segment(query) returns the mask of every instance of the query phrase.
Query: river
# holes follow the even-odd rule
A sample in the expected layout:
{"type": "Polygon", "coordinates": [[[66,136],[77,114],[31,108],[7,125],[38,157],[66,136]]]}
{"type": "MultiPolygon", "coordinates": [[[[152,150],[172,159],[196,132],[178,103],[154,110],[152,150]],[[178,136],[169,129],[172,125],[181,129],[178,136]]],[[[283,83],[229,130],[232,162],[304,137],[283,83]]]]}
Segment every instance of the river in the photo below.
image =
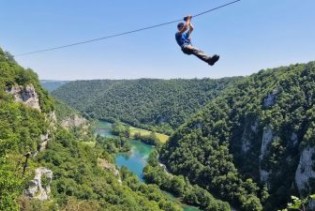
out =
{"type": "MultiPolygon", "coordinates": [[[[150,145],[145,144],[142,142],[138,140],[131,140],[131,151],[126,153],[118,153],[115,158],[116,165],[119,167],[125,166],[126,167],[138,177],[140,181],[145,182],[143,179],[143,169],[146,165],[147,164],[147,160],[151,152],[153,151],[154,147],[150,145]]],[[[112,128],[112,124],[108,122],[102,121],[98,121],[96,127],[96,133],[104,137],[114,137],[111,132],[112,128]]],[[[183,210],[186,211],[199,211],[201,210],[195,207],[182,204],[183,210]]],[[[175,200],[180,201],[175,198],[168,194],[172,200],[175,200]]]]}

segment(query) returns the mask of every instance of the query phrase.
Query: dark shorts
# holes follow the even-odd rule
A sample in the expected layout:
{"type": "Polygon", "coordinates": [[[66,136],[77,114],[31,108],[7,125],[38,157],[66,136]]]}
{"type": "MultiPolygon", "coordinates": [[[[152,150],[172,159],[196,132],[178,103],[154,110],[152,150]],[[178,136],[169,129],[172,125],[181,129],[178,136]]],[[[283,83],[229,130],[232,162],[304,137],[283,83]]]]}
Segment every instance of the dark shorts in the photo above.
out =
{"type": "Polygon", "coordinates": [[[189,55],[193,54],[193,49],[189,48],[182,47],[181,49],[183,52],[184,53],[188,55],[189,55]]]}

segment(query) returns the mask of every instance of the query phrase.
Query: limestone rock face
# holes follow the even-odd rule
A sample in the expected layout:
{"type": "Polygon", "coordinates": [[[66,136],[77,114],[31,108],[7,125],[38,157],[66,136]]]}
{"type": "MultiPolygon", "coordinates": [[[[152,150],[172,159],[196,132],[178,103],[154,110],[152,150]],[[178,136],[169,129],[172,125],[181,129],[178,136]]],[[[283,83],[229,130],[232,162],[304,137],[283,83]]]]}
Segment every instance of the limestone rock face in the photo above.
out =
{"type": "Polygon", "coordinates": [[[119,171],[118,170],[115,166],[115,165],[112,164],[107,161],[108,160],[98,158],[98,166],[99,166],[105,169],[110,171],[118,178],[118,182],[121,183],[122,183],[119,171]]]}
{"type": "Polygon", "coordinates": [[[309,210],[315,210],[315,200],[311,200],[308,205],[309,210]]]}
{"type": "Polygon", "coordinates": [[[79,117],[78,115],[74,115],[73,117],[70,117],[66,119],[61,122],[62,127],[66,128],[70,128],[79,127],[88,123],[88,121],[84,118],[79,117]]]}
{"type": "Polygon", "coordinates": [[[20,102],[32,108],[36,109],[41,110],[40,108],[38,95],[33,85],[27,85],[26,87],[18,86],[14,86],[7,90],[7,92],[13,95],[15,99],[15,101],[20,102]]]}
{"type": "Polygon", "coordinates": [[[35,169],[35,175],[34,179],[29,182],[29,186],[24,192],[25,195],[31,198],[35,198],[43,201],[49,199],[49,195],[51,191],[50,188],[50,184],[52,180],[53,176],[53,172],[50,170],[46,168],[42,167],[35,169]]]}
{"type": "Polygon", "coordinates": [[[47,133],[48,134],[42,135],[41,134],[40,139],[39,150],[40,152],[46,149],[49,141],[49,134],[47,133]]]}
{"type": "Polygon", "coordinates": [[[302,152],[300,158],[299,164],[295,174],[295,181],[298,189],[301,195],[303,195],[303,190],[307,190],[306,191],[310,188],[309,185],[309,181],[311,178],[315,179],[315,172],[313,168],[314,162],[312,158],[315,156],[315,148],[305,148],[302,152]]]}
{"type": "MultiPolygon", "coordinates": [[[[261,148],[260,153],[259,160],[262,161],[267,152],[267,148],[271,143],[273,139],[273,132],[271,126],[266,126],[263,131],[262,140],[261,148]]],[[[267,182],[267,181],[269,177],[270,172],[269,172],[265,170],[261,169],[261,166],[260,169],[260,181],[263,182],[267,182]]]]}
{"type": "Polygon", "coordinates": [[[242,153],[248,153],[251,149],[253,147],[252,144],[252,136],[256,135],[258,131],[258,121],[257,119],[252,122],[251,122],[245,126],[245,128],[241,137],[241,147],[242,153]]]}
{"type": "Polygon", "coordinates": [[[265,97],[263,105],[265,108],[272,107],[274,104],[275,106],[277,96],[279,92],[276,88],[274,91],[273,89],[273,92],[269,94],[265,97]]]}
{"type": "Polygon", "coordinates": [[[273,132],[270,126],[268,126],[264,128],[262,137],[262,141],[260,155],[260,160],[265,156],[267,149],[268,145],[272,142],[273,136],[273,132]]]}
{"type": "Polygon", "coordinates": [[[46,117],[46,121],[49,123],[49,127],[53,129],[54,130],[56,129],[57,121],[57,117],[55,111],[52,111],[45,116],[46,117]]]}

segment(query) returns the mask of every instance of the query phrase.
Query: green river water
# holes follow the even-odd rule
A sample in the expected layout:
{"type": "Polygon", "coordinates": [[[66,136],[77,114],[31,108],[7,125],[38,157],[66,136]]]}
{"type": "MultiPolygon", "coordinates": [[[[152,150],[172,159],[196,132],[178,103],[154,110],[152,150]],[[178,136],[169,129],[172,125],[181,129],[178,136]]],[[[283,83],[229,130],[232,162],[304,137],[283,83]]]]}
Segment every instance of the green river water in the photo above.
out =
{"type": "MultiPolygon", "coordinates": [[[[115,158],[115,162],[118,167],[125,166],[136,175],[137,175],[140,181],[144,182],[143,178],[143,174],[142,172],[144,167],[146,166],[149,155],[152,151],[154,148],[153,146],[145,144],[142,142],[138,140],[131,140],[131,143],[132,147],[130,152],[124,153],[118,153],[115,158]]],[[[99,121],[97,124],[96,129],[96,133],[104,137],[114,137],[111,132],[112,128],[112,124],[108,122],[103,121],[99,121]]],[[[182,204],[183,210],[186,211],[201,211],[198,208],[182,204]]],[[[169,194],[168,194],[172,200],[174,200],[179,201],[179,200],[169,194]]]]}

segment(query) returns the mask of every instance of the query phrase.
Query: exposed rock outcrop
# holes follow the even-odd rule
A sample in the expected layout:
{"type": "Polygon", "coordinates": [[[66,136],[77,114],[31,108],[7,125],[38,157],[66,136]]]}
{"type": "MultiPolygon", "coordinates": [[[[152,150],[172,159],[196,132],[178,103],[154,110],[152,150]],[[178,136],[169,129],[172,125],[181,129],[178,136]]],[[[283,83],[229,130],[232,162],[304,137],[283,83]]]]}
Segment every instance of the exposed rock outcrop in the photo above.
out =
{"type": "Polygon", "coordinates": [[[311,200],[308,205],[308,209],[311,210],[315,210],[315,200],[311,200]]]}
{"type": "Polygon", "coordinates": [[[15,99],[15,101],[20,102],[32,108],[40,110],[42,109],[40,107],[38,95],[33,85],[27,85],[26,87],[20,86],[14,86],[8,89],[7,88],[7,92],[13,95],[15,99]]]}
{"type": "Polygon", "coordinates": [[[296,146],[298,143],[298,138],[297,134],[293,132],[290,139],[291,140],[291,144],[292,146],[296,146]]]}
{"type": "Polygon", "coordinates": [[[241,138],[241,149],[243,153],[246,153],[251,149],[252,145],[252,136],[256,135],[258,131],[258,120],[256,120],[253,122],[246,125],[245,128],[241,138]]]}
{"type": "Polygon", "coordinates": [[[61,126],[65,128],[69,128],[80,127],[88,124],[88,120],[84,119],[86,118],[79,117],[79,116],[75,114],[74,116],[66,118],[66,119],[61,121],[61,126]]]}
{"type": "Polygon", "coordinates": [[[25,195],[31,198],[35,198],[41,200],[45,200],[49,199],[49,195],[51,191],[50,188],[50,184],[52,180],[53,176],[53,172],[50,170],[46,168],[42,167],[35,169],[35,175],[34,179],[29,182],[29,186],[24,192],[25,195]]]}
{"type": "Polygon", "coordinates": [[[166,165],[162,163],[158,162],[160,163],[158,164],[163,170],[166,174],[172,177],[174,176],[167,170],[167,169],[166,165]]]}
{"type": "Polygon", "coordinates": [[[262,160],[266,153],[268,145],[272,142],[273,136],[273,132],[271,127],[270,126],[266,126],[263,130],[262,141],[260,153],[260,160],[262,160]]]}
{"type": "Polygon", "coordinates": [[[44,134],[46,135],[41,135],[40,138],[40,142],[38,148],[39,151],[42,151],[46,149],[49,141],[49,133],[44,134]]]}
{"type": "Polygon", "coordinates": [[[264,99],[263,106],[267,108],[269,107],[273,107],[271,106],[275,105],[276,101],[276,98],[279,92],[276,88],[274,91],[273,89],[273,92],[267,95],[264,99]]]}
{"type": "MultiPolygon", "coordinates": [[[[260,151],[260,155],[259,158],[260,162],[262,161],[266,154],[268,146],[270,145],[273,139],[273,132],[271,126],[267,126],[263,129],[262,142],[260,151]]],[[[271,173],[261,168],[261,164],[259,169],[260,173],[260,181],[265,183],[266,182],[268,181],[269,175],[271,173]]]]}
{"type": "Polygon", "coordinates": [[[314,162],[313,158],[315,155],[315,148],[305,148],[302,152],[300,158],[299,164],[295,174],[295,181],[300,194],[300,195],[304,196],[303,191],[309,192],[307,191],[309,191],[311,187],[308,185],[310,185],[309,180],[312,179],[310,178],[315,179],[315,172],[313,168],[314,164],[314,162]]]}
{"type": "Polygon", "coordinates": [[[53,111],[51,112],[44,117],[46,117],[46,121],[49,123],[49,127],[53,129],[56,129],[57,119],[57,117],[55,111],[53,111]]]}
{"type": "Polygon", "coordinates": [[[121,183],[122,183],[119,171],[118,170],[115,166],[115,165],[112,164],[107,161],[108,160],[98,158],[98,166],[99,166],[105,169],[110,170],[117,178],[118,176],[118,182],[121,183]]]}

